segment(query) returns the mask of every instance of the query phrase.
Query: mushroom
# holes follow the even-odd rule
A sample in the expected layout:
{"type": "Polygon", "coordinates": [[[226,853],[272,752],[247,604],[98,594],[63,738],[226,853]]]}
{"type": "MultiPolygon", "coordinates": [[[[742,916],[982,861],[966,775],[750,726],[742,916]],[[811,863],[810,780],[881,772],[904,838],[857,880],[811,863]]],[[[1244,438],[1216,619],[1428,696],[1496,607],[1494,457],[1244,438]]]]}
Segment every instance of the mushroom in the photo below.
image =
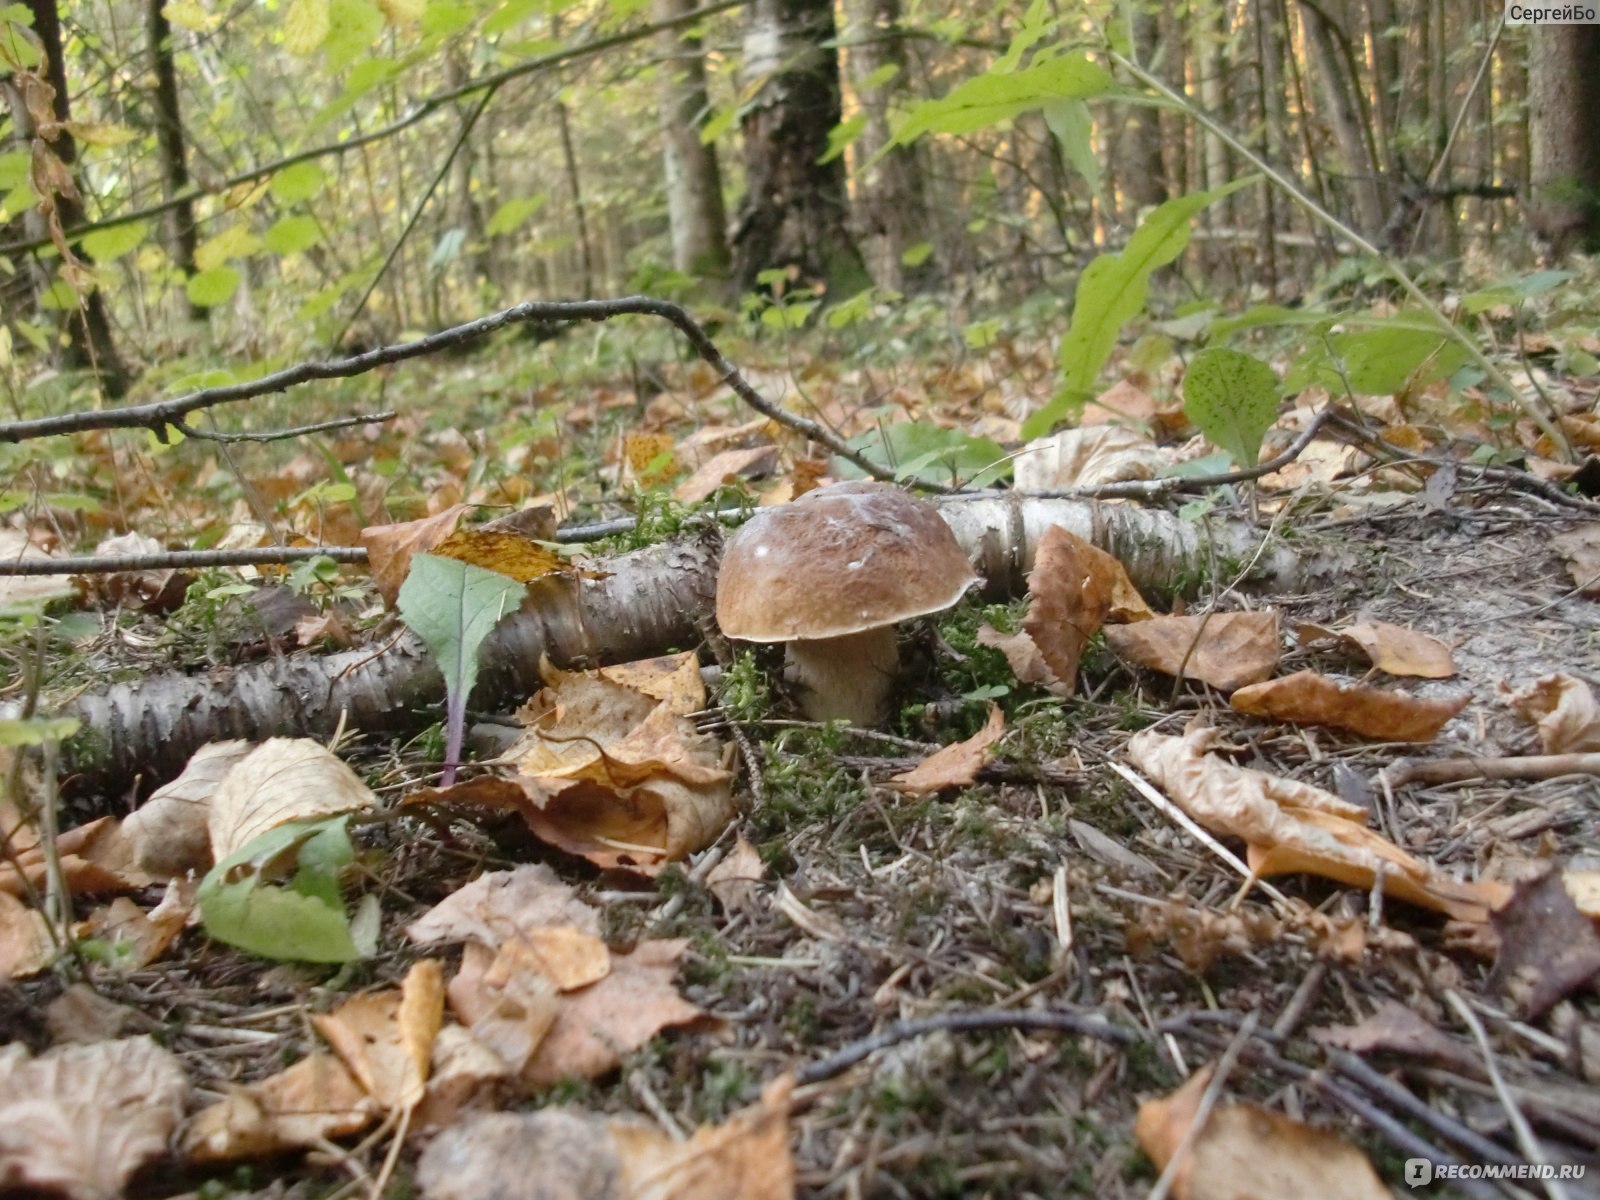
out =
{"type": "Polygon", "coordinates": [[[802,710],[814,720],[846,719],[853,725],[870,728],[882,722],[899,663],[894,623],[944,610],[957,602],[979,577],[937,509],[885,483],[852,482],[822,487],[789,504],[761,510],[728,541],[721,561],[716,598],[716,618],[726,636],[745,641],[786,644],[787,674],[799,685],[802,710]]]}

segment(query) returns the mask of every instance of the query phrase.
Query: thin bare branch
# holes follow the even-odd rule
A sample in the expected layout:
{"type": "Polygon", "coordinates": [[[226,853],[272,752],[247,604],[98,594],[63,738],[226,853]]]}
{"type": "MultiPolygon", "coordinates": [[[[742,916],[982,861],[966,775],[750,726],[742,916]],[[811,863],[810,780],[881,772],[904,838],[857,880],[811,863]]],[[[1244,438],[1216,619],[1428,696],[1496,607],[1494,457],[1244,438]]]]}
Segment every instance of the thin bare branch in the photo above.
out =
{"type": "Polygon", "coordinates": [[[262,443],[286,440],[309,435],[394,420],[398,415],[397,411],[388,410],[378,413],[354,415],[296,427],[258,432],[239,432],[231,433],[198,429],[183,421],[170,422],[171,426],[190,439],[223,443],[239,443],[243,442],[262,443]]]}

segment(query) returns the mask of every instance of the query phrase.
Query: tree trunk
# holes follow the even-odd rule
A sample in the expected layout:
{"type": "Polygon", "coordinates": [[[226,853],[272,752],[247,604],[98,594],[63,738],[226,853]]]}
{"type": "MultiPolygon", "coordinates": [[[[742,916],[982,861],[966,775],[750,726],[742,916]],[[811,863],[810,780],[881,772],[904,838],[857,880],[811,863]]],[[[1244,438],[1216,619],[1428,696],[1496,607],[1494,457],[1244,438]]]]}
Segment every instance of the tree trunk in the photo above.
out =
{"type": "Polygon", "coordinates": [[[843,159],[819,163],[827,148],[828,134],[841,120],[841,103],[835,20],[831,0],[752,0],[745,34],[743,72],[746,82],[760,86],[743,115],[747,192],[734,238],[735,278],[741,290],[753,290],[763,270],[792,267],[801,284],[822,284],[830,299],[844,299],[872,283],[849,231],[843,159]]]}
{"type": "Polygon", "coordinates": [[[1335,32],[1323,11],[1301,1],[1301,10],[1308,51],[1328,109],[1328,119],[1342,156],[1353,196],[1354,220],[1360,232],[1368,236],[1376,235],[1385,222],[1375,163],[1369,153],[1355,90],[1360,80],[1349,78],[1335,32]]]}
{"type": "MultiPolygon", "coordinates": [[[[155,84],[154,101],[158,161],[164,200],[175,205],[166,215],[169,251],[175,263],[187,278],[196,274],[195,256],[197,241],[193,203],[184,196],[190,183],[186,160],[186,141],[182,120],[170,25],[163,12],[165,0],[146,0],[146,33],[155,84]]],[[[185,298],[190,317],[202,318],[207,310],[185,298]]]]}
{"type": "Polygon", "coordinates": [[[1529,66],[1529,102],[1531,182],[1527,220],[1533,232],[1549,244],[1552,254],[1560,259],[1575,251],[1600,251],[1600,25],[1535,25],[1531,31],[1529,66]]]}
{"type": "MultiPolygon", "coordinates": [[[[1119,191],[1126,202],[1126,210],[1118,215],[1127,229],[1133,228],[1142,209],[1159,205],[1170,198],[1162,152],[1161,109],[1131,104],[1125,106],[1116,171],[1119,191]]],[[[1137,61],[1148,70],[1164,73],[1156,62],[1160,48],[1160,24],[1156,11],[1144,4],[1135,4],[1131,18],[1131,38],[1137,61]]]]}
{"type": "Polygon", "coordinates": [[[931,258],[918,267],[907,268],[902,258],[907,250],[927,238],[928,216],[919,143],[897,147],[872,163],[889,141],[891,100],[904,91],[907,60],[901,27],[901,0],[846,0],[849,72],[855,97],[866,122],[853,148],[856,222],[875,283],[896,292],[929,282],[931,258]],[[873,77],[892,68],[894,73],[887,79],[873,77]]]}
{"type": "MultiPolygon", "coordinates": [[[[78,717],[84,728],[66,747],[73,819],[103,815],[140,775],[146,788],[175,776],[193,752],[208,741],[277,736],[329,737],[342,723],[367,735],[408,732],[440,719],[445,684],[433,660],[413,634],[375,652],[368,646],[328,656],[302,655],[201,676],[169,673],[76,698],[59,714],[78,717]]],[[[605,560],[586,577],[548,577],[533,583],[521,611],[500,623],[483,647],[474,705],[488,708],[519,703],[539,687],[542,656],[565,668],[632,659],[700,641],[711,624],[719,548],[712,540],[665,543],[605,560]]],[[[941,502],[941,512],[996,599],[1023,594],[1039,537],[1058,524],[1120,558],[1138,588],[1165,593],[1201,578],[1218,557],[1252,562],[1252,577],[1274,586],[1299,589],[1348,567],[1336,557],[1304,558],[1285,548],[1260,547],[1260,531],[1247,522],[1215,522],[1205,533],[1169,514],[1129,504],[1071,500],[954,497],[941,502]]]]}
{"type": "MultiPolygon", "coordinates": [[[[713,284],[724,284],[731,275],[731,256],[727,240],[727,221],[720,171],[715,146],[702,142],[700,134],[710,110],[700,38],[686,28],[661,32],[662,53],[666,61],[661,74],[661,120],[664,168],[673,259],[676,270],[713,284]]],[[[653,17],[663,22],[694,10],[694,0],[655,0],[653,17]]]]}
{"type": "MultiPolygon", "coordinates": [[[[68,311],[64,318],[69,338],[66,366],[91,370],[107,397],[118,398],[126,392],[130,377],[117,351],[102,292],[90,282],[79,294],[78,308],[68,311]]],[[[45,82],[53,90],[52,115],[58,125],[71,119],[59,19],[55,0],[28,0],[35,30],[45,57],[45,82]]],[[[77,158],[74,138],[63,128],[56,129],[52,138],[39,137],[32,117],[14,85],[8,85],[13,117],[20,134],[39,141],[70,171],[77,158]]],[[[55,207],[54,218],[65,233],[84,223],[84,209],[75,188],[48,197],[55,207]]],[[[47,219],[34,210],[27,221],[30,237],[48,233],[47,219]]],[[[87,266],[92,264],[92,259],[79,248],[75,256],[87,266]]]]}

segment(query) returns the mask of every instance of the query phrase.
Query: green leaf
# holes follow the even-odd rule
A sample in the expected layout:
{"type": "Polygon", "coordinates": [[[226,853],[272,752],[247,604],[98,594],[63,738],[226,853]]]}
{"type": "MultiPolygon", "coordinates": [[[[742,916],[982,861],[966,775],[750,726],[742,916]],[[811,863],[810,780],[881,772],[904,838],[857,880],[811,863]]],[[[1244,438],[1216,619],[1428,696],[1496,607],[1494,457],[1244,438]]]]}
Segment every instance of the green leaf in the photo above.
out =
{"type": "Polygon", "coordinates": [[[1054,101],[1044,106],[1043,115],[1049,128],[1061,144],[1063,153],[1069,163],[1084,178],[1095,198],[1101,198],[1101,182],[1099,160],[1092,143],[1092,121],[1087,104],[1081,98],[1054,101]]]}
{"type": "Polygon", "coordinates": [[[866,114],[858,113],[837,125],[829,131],[827,148],[817,161],[819,165],[831,162],[841,157],[849,146],[859,139],[867,124],[866,114]]]}
{"type": "Polygon", "coordinates": [[[324,186],[325,176],[321,167],[313,162],[301,162],[284,168],[273,175],[269,189],[271,194],[279,203],[287,205],[307,199],[317,194],[324,186]]]}
{"type": "Polygon", "coordinates": [[[1467,351],[1451,337],[1436,327],[1409,321],[1402,314],[1375,328],[1337,335],[1332,340],[1335,353],[1342,358],[1350,388],[1357,394],[1391,395],[1414,383],[1423,383],[1449,374],[1468,359],[1467,351]]]}
{"type": "Polygon", "coordinates": [[[866,76],[856,82],[855,89],[858,94],[875,90],[897,77],[901,70],[900,65],[893,63],[889,63],[879,67],[866,76]]]}
{"type": "Polygon", "coordinates": [[[508,0],[485,20],[481,28],[484,35],[491,36],[506,32],[534,16],[543,14],[546,9],[545,0],[508,0]]]}
{"type": "Polygon", "coordinates": [[[41,745],[47,742],[59,742],[75,734],[82,725],[78,719],[70,717],[52,718],[0,719],[0,746],[28,746],[41,745]]]}
{"type": "Polygon", "coordinates": [[[447,722],[446,785],[453,780],[454,768],[459,758],[466,702],[478,676],[478,649],[502,618],[519,607],[526,586],[502,574],[453,559],[429,554],[416,554],[411,561],[410,570],[398,593],[398,609],[403,620],[429,647],[445,680],[447,697],[447,722]]]}
{"type": "Polygon", "coordinates": [[[103,262],[111,261],[130,252],[142,243],[149,230],[149,225],[143,221],[90,232],[81,239],[81,248],[94,259],[103,262]]]}
{"type": "MultiPolygon", "coordinates": [[[[985,487],[1012,474],[1012,464],[1005,450],[994,441],[926,423],[904,421],[851,438],[850,445],[875,464],[893,469],[897,478],[944,484],[959,483],[985,487]]],[[[845,459],[834,458],[832,472],[842,478],[863,478],[865,473],[845,459]]]]}
{"type": "Polygon", "coordinates": [[[281,218],[264,232],[263,241],[268,250],[280,256],[303,251],[319,243],[322,239],[321,231],[316,221],[310,216],[298,215],[281,218]]]}
{"type": "Polygon", "coordinates": [[[818,307],[821,301],[814,300],[777,301],[762,311],[761,318],[763,326],[778,331],[803,329],[812,314],[818,307]]]}
{"type": "Polygon", "coordinates": [[[1511,305],[1546,292],[1574,278],[1574,272],[1559,270],[1545,270],[1530,274],[1512,282],[1470,293],[1462,298],[1462,307],[1468,314],[1477,314],[1499,305],[1511,305]]]}
{"type": "Polygon", "coordinates": [[[547,201],[547,194],[539,193],[532,196],[517,198],[502,203],[491,216],[485,227],[486,235],[493,236],[512,233],[537,214],[547,201]]]}
{"type": "Polygon", "coordinates": [[[283,824],[265,832],[216,866],[204,878],[198,890],[198,906],[209,936],[263,957],[281,960],[333,963],[355,961],[361,954],[350,928],[339,885],[340,872],[355,859],[347,828],[348,815],[283,824]]]}
{"type": "Polygon", "coordinates": [[[1011,74],[987,73],[964,82],[942,98],[922,102],[909,110],[897,127],[886,149],[908,143],[927,133],[963,133],[997,124],[1021,113],[1040,108],[1055,100],[1087,97],[1106,93],[1112,86],[1111,76],[1080,52],[1047,60],[1011,74]]]}
{"type": "Polygon", "coordinates": [[[1090,394],[1124,327],[1145,305],[1152,271],[1177,259],[1189,241],[1193,216],[1214,201],[1254,181],[1251,176],[1216,189],[1173,198],[1151,211],[1140,224],[1121,253],[1103,254],[1092,261],[1079,278],[1071,322],[1060,349],[1064,383],[1059,394],[1025,421],[1020,432],[1025,440],[1042,436],[1082,398],[1090,394]]]}
{"type": "Polygon", "coordinates": [[[385,22],[381,11],[369,0],[328,0],[329,30],[322,46],[330,67],[337,70],[355,63],[364,56],[383,33],[385,22]]]}
{"type": "Polygon", "coordinates": [[[923,241],[908,248],[901,254],[901,264],[909,268],[917,268],[927,261],[933,253],[934,247],[931,242],[923,241]]]}
{"type": "Polygon", "coordinates": [[[224,265],[201,272],[189,278],[186,284],[186,294],[191,303],[199,307],[207,308],[221,305],[231,298],[241,282],[240,272],[233,267],[224,265]]]}
{"type": "Polygon", "coordinates": [[[1184,412],[1216,446],[1227,452],[1234,462],[1245,469],[1256,465],[1263,438],[1276,416],[1278,404],[1278,380],[1269,365],[1250,355],[1226,348],[1208,348],[1195,356],[1183,378],[1184,412]]]}
{"type": "Polygon", "coordinates": [[[31,165],[31,153],[25,149],[0,153],[0,191],[8,191],[27,182],[29,178],[31,165]]]}
{"type": "Polygon", "coordinates": [[[475,13],[472,6],[451,0],[429,0],[423,12],[420,24],[422,32],[430,37],[447,38],[467,28],[474,21],[475,13]]]}

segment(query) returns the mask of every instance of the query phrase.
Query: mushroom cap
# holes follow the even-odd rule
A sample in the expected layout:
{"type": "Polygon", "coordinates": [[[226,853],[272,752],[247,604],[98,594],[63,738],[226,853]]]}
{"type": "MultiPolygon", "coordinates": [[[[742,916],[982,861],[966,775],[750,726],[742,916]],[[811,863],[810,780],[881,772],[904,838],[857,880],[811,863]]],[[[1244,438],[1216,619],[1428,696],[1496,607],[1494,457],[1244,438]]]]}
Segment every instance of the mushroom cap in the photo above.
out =
{"type": "Polygon", "coordinates": [[[788,504],[761,510],[728,541],[720,565],[716,601],[717,621],[728,637],[755,642],[781,642],[842,637],[946,609],[979,579],[950,529],[934,507],[882,482],[849,482],[817,489],[788,504]]]}

